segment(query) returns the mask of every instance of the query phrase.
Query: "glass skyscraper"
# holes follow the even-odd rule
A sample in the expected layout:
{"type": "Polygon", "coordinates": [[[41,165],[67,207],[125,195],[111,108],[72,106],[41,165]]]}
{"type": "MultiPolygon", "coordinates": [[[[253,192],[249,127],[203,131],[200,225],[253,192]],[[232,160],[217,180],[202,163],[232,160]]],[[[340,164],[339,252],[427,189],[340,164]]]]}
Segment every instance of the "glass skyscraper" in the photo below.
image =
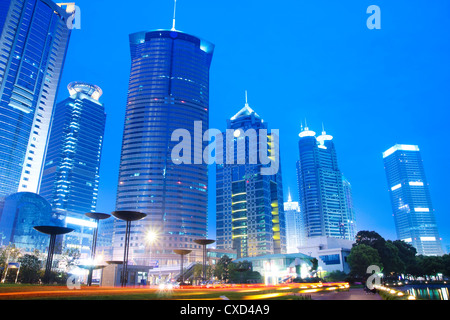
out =
{"type": "Polygon", "coordinates": [[[260,158],[261,143],[265,143],[267,147],[267,153],[272,154],[275,149],[274,143],[278,143],[270,133],[266,138],[260,139],[261,130],[267,130],[268,126],[259,115],[252,110],[246,102],[246,106],[228,121],[227,131],[233,132],[232,140],[226,138],[228,132],[222,133],[224,143],[223,151],[217,148],[217,158],[225,160],[216,164],[216,225],[217,249],[236,249],[238,258],[286,252],[286,240],[281,169],[276,173],[271,175],[261,175],[261,167],[265,166],[260,158]],[[238,148],[241,142],[245,143],[245,148],[238,148]],[[229,146],[230,141],[233,142],[233,146],[229,146]],[[239,157],[246,160],[240,162],[239,157]],[[254,138],[251,137],[254,131],[254,138]]]}
{"type": "MultiPolygon", "coordinates": [[[[146,218],[131,225],[129,260],[133,263],[143,265],[157,264],[161,266],[179,264],[179,256],[173,253],[173,249],[187,249],[194,251],[185,258],[187,261],[201,260],[201,247],[192,241],[207,238],[207,217],[208,183],[207,164],[202,161],[202,149],[208,145],[202,141],[203,134],[209,127],[209,71],[214,49],[214,45],[209,42],[188,34],[173,30],[159,30],[134,33],[130,35],[131,69],[120,165],[116,210],[127,211],[139,211],[147,214],[146,218]],[[171,138],[176,129],[186,130],[192,138],[190,143],[192,147],[191,164],[177,164],[171,155],[173,148],[180,142],[171,138]],[[158,234],[153,242],[149,242],[147,236],[151,232],[158,234]],[[195,127],[195,122],[202,124],[195,127]]],[[[114,248],[114,259],[122,260],[125,229],[124,221],[115,220],[113,244],[114,248]]]]}
{"type": "Polygon", "coordinates": [[[303,220],[301,214],[299,203],[295,201],[292,201],[291,195],[289,194],[287,202],[284,202],[284,209],[286,224],[286,253],[299,253],[298,248],[304,245],[305,241],[303,231],[304,233],[303,220]]]}
{"type": "Polygon", "coordinates": [[[67,19],[71,15],[50,0],[2,0],[0,6],[0,116],[2,120],[0,124],[0,199],[18,191],[38,192],[49,129],[51,122],[55,100],[65,58],[71,29],[67,25],[67,19]]]}
{"type": "Polygon", "coordinates": [[[416,248],[418,254],[427,255],[443,255],[441,243],[435,218],[435,214],[430,195],[429,189],[419,148],[415,145],[405,145],[397,144],[383,152],[384,165],[386,173],[396,230],[398,239],[409,243],[416,248]]]}
{"type": "MultiPolygon", "coordinates": [[[[358,231],[357,229],[355,208],[353,201],[352,187],[350,183],[346,177],[342,175],[343,183],[343,187],[346,204],[347,212],[347,217],[350,223],[348,225],[349,230],[349,234],[355,237],[358,231]]],[[[351,240],[355,240],[353,237],[351,240]]]]}
{"type": "Polygon", "coordinates": [[[343,176],[338,166],[337,155],[332,135],[327,135],[324,130],[321,135],[316,137],[316,133],[305,126],[299,135],[299,153],[300,157],[297,166],[298,175],[299,195],[305,231],[306,241],[311,237],[325,236],[350,240],[354,240],[355,235],[354,218],[350,216],[348,208],[346,193],[344,189],[343,176]]]}
{"type": "Polygon", "coordinates": [[[64,242],[65,246],[79,249],[83,257],[89,254],[92,240],[92,231],[96,224],[84,215],[88,212],[94,212],[96,208],[99,183],[99,172],[106,117],[104,105],[98,101],[103,91],[97,86],[82,82],[72,82],[68,86],[70,96],[56,105],[43,172],[40,195],[50,202],[53,210],[57,215],[65,217],[65,225],[76,230],[64,236],[64,242]]]}

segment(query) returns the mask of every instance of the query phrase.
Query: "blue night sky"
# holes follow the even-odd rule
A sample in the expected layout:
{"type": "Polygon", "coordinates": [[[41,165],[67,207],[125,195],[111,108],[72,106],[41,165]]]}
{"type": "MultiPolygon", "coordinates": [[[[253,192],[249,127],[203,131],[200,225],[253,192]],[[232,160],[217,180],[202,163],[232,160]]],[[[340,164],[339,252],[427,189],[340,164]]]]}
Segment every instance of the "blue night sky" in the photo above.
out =
{"type": "MultiPolygon", "coordinates": [[[[450,153],[445,141],[448,134],[450,86],[450,25],[448,21],[450,2],[446,0],[418,1],[348,0],[344,1],[322,0],[309,1],[289,0],[270,1],[242,0],[177,0],[177,30],[192,34],[210,41],[216,45],[211,70],[210,97],[210,128],[226,129],[226,121],[244,106],[244,91],[248,90],[250,106],[274,129],[280,129],[280,139],[285,198],[289,187],[294,200],[299,200],[295,167],[298,157],[298,135],[302,121],[306,118],[310,129],[320,133],[323,121],[327,133],[333,135],[338,154],[340,168],[352,185],[358,230],[376,230],[387,239],[396,239],[395,229],[381,153],[396,143],[420,145],[441,237],[445,246],[450,244],[449,171],[450,153]],[[366,11],[371,4],[381,7],[381,30],[369,30],[365,24],[369,16],[366,11]]],[[[128,34],[140,31],[172,28],[173,0],[141,0],[125,1],[103,0],[79,0],[75,3],[81,8],[81,30],[73,30],[58,98],[58,102],[68,96],[66,85],[72,81],[86,81],[100,86],[105,91],[101,101],[106,104],[107,124],[102,157],[98,212],[114,211],[130,65],[128,34]]],[[[215,238],[215,172],[213,166],[210,171],[209,238],[215,238]]]]}

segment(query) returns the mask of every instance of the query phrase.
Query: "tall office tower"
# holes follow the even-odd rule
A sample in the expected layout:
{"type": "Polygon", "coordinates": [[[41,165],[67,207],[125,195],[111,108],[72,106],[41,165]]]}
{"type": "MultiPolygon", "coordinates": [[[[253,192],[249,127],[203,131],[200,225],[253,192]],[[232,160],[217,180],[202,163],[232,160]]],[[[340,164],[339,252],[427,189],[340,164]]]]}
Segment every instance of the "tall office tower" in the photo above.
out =
{"type": "Polygon", "coordinates": [[[261,138],[261,130],[267,130],[268,126],[259,115],[254,112],[246,102],[244,108],[228,120],[227,131],[221,135],[224,142],[224,149],[216,148],[217,159],[224,159],[222,164],[217,162],[216,167],[216,221],[217,249],[236,249],[238,258],[256,256],[266,254],[285,253],[286,249],[285,219],[284,214],[281,169],[276,173],[271,175],[261,175],[261,169],[264,165],[260,155],[261,148],[267,147],[267,153],[272,154],[278,147],[273,144],[278,143],[272,134],[267,134],[267,138],[261,138]],[[245,144],[245,148],[239,146],[245,144]],[[231,148],[229,142],[233,143],[231,148]]]}
{"type": "Polygon", "coordinates": [[[353,202],[352,187],[350,183],[345,176],[342,176],[343,186],[344,193],[345,197],[347,212],[347,217],[349,222],[348,227],[349,228],[350,240],[355,240],[356,235],[358,231],[357,232],[356,217],[355,208],[353,202]]]}
{"type": "Polygon", "coordinates": [[[416,248],[418,254],[427,255],[442,255],[443,253],[437,225],[435,219],[435,215],[430,196],[429,185],[427,181],[419,148],[415,145],[405,145],[397,144],[383,152],[384,163],[396,229],[398,239],[409,243],[416,248]]]}
{"type": "Polygon", "coordinates": [[[2,0],[0,7],[0,115],[2,121],[0,125],[0,199],[18,191],[38,192],[49,129],[51,122],[55,100],[65,58],[71,30],[67,26],[67,19],[71,15],[50,0],[2,0]]]}
{"type": "MultiPolygon", "coordinates": [[[[202,153],[207,144],[202,138],[209,125],[209,71],[215,45],[184,32],[160,30],[155,31],[134,33],[130,35],[131,58],[131,69],[120,165],[116,210],[125,211],[139,211],[147,214],[146,218],[133,224],[131,228],[129,260],[136,264],[147,265],[158,262],[160,266],[179,264],[179,256],[173,253],[173,249],[186,249],[195,251],[184,258],[189,262],[202,259],[201,247],[192,241],[207,238],[207,191],[208,183],[207,164],[203,162],[202,153]],[[179,137],[174,137],[178,128],[192,137],[188,145],[192,147],[192,152],[183,154],[184,158],[188,157],[191,163],[179,163],[178,159],[172,159],[173,148],[180,143],[179,137]],[[147,236],[151,232],[156,233],[153,244],[148,241],[147,236]]],[[[114,259],[122,259],[124,248],[125,222],[115,219],[113,243],[114,249],[114,259]]]]}
{"type": "Polygon", "coordinates": [[[298,248],[304,245],[305,241],[303,231],[303,220],[301,214],[299,203],[293,201],[289,192],[288,201],[284,203],[284,209],[286,224],[286,253],[299,253],[298,248]]]}
{"type": "Polygon", "coordinates": [[[350,240],[354,240],[355,235],[352,231],[352,220],[348,213],[346,197],[344,190],[343,179],[342,174],[338,166],[336,151],[332,136],[323,131],[321,135],[317,137],[315,132],[310,130],[306,125],[299,135],[299,151],[300,159],[297,165],[298,173],[299,194],[301,206],[301,210],[304,221],[305,235],[307,239],[311,237],[325,236],[350,240]]]}
{"type": "Polygon", "coordinates": [[[72,82],[68,86],[70,96],[56,105],[44,167],[40,193],[51,205],[54,213],[65,218],[65,226],[75,229],[73,233],[64,236],[64,246],[79,249],[83,257],[88,257],[92,240],[92,231],[96,224],[84,215],[88,212],[94,212],[96,208],[99,183],[99,172],[106,117],[104,105],[98,101],[103,91],[97,86],[81,82],[72,82]]]}

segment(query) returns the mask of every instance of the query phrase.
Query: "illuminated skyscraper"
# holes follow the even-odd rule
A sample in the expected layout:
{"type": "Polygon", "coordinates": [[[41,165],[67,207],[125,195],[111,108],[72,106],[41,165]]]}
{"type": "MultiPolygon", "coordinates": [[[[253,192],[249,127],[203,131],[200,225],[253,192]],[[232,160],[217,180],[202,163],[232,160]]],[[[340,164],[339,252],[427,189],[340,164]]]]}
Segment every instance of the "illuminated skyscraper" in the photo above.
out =
{"type": "Polygon", "coordinates": [[[81,82],[73,82],[68,85],[70,97],[58,103],[56,107],[48,145],[40,191],[40,195],[50,202],[54,213],[65,218],[65,225],[76,230],[64,236],[66,246],[79,249],[83,256],[89,254],[92,240],[92,231],[96,224],[84,215],[88,212],[94,212],[96,208],[99,183],[99,175],[101,155],[105,126],[106,116],[103,104],[98,101],[103,91],[97,86],[81,82]]]}
{"type": "Polygon", "coordinates": [[[358,231],[357,229],[355,208],[353,202],[353,200],[352,187],[350,183],[345,177],[346,176],[342,176],[343,182],[343,187],[346,204],[347,214],[348,222],[349,220],[348,226],[350,237],[354,237],[353,238],[349,240],[355,240],[355,237],[358,231]]]}
{"type": "Polygon", "coordinates": [[[67,25],[67,19],[71,15],[50,0],[2,0],[0,4],[0,115],[2,121],[0,125],[0,198],[19,191],[38,192],[49,129],[51,122],[55,100],[65,58],[70,34],[70,30],[67,25]]]}
{"type": "Polygon", "coordinates": [[[337,156],[335,147],[332,136],[323,131],[321,135],[317,137],[315,132],[310,130],[307,126],[301,129],[299,144],[299,151],[300,159],[297,165],[298,173],[299,195],[301,206],[301,210],[304,222],[306,241],[311,237],[325,236],[350,240],[354,240],[354,218],[349,215],[347,204],[346,194],[344,190],[343,177],[338,165],[337,156]]]}
{"type": "Polygon", "coordinates": [[[261,175],[261,169],[264,165],[260,157],[260,150],[264,147],[262,143],[266,144],[268,153],[272,154],[278,147],[274,148],[277,142],[270,133],[261,140],[261,130],[267,130],[267,123],[245,103],[245,107],[229,120],[227,131],[233,131],[232,139],[227,139],[227,133],[223,133],[223,141],[226,141],[222,150],[217,149],[217,158],[225,160],[216,164],[216,219],[217,249],[233,249],[237,251],[237,258],[250,257],[267,254],[286,253],[285,218],[284,214],[281,169],[273,175],[261,175]],[[245,143],[245,148],[239,148],[240,143],[245,143]],[[246,161],[239,162],[239,157],[246,161]],[[231,148],[229,142],[234,144],[231,148]]]}
{"type": "MultiPolygon", "coordinates": [[[[214,49],[214,45],[209,42],[188,34],[173,30],[159,30],[130,34],[131,68],[119,176],[119,181],[116,204],[116,210],[125,211],[138,211],[148,214],[145,219],[133,224],[131,231],[129,259],[137,264],[148,265],[157,262],[161,265],[179,264],[179,256],[173,253],[173,249],[188,249],[194,251],[185,258],[189,261],[201,260],[201,247],[192,241],[207,238],[207,222],[208,184],[207,165],[203,161],[202,152],[207,143],[202,141],[203,134],[209,127],[209,71],[214,49]],[[179,143],[178,139],[172,140],[172,134],[178,129],[185,130],[192,138],[189,144],[193,151],[190,155],[191,164],[176,164],[171,155],[173,148],[179,143]],[[150,232],[158,233],[152,244],[146,236],[150,232]],[[194,122],[201,123],[200,127],[195,127],[194,122]]],[[[114,257],[119,260],[123,257],[125,226],[124,222],[116,220],[114,228],[114,257]]]]}
{"type": "Polygon", "coordinates": [[[301,214],[300,207],[298,202],[292,201],[291,195],[289,194],[287,202],[284,202],[284,209],[286,224],[286,253],[299,253],[298,248],[304,245],[305,241],[303,232],[304,234],[303,220],[301,214]]]}
{"type": "Polygon", "coordinates": [[[405,145],[397,144],[383,152],[384,165],[386,173],[396,230],[398,239],[409,243],[416,248],[418,254],[427,255],[443,255],[441,243],[436,222],[434,209],[432,205],[429,189],[429,185],[427,181],[419,148],[415,145],[405,145]]]}

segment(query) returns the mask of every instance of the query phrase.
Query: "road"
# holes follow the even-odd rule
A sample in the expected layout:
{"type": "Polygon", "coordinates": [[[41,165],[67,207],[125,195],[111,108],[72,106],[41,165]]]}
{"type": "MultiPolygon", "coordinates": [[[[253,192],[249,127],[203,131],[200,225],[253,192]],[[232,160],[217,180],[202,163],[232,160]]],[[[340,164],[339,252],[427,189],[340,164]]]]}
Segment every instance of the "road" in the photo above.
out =
{"type": "Polygon", "coordinates": [[[347,291],[322,292],[311,293],[312,300],[383,300],[378,294],[366,294],[362,288],[351,288],[347,291]]]}

